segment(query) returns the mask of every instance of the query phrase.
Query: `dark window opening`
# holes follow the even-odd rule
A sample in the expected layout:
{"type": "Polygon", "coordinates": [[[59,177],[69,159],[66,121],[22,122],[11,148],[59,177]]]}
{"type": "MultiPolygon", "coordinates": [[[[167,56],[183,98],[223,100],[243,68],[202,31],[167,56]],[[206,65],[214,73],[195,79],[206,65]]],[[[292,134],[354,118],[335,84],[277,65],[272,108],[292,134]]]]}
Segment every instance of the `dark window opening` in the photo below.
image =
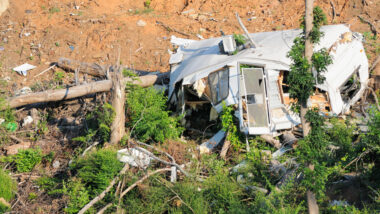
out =
{"type": "Polygon", "coordinates": [[[361,85],[360,83],[359,72],[359,68],[361,67],[358,67],[351,77],[343,84],[340,88],[341,95],[344,102],[349,102],[357,93],[360,89],[361,85]]]}

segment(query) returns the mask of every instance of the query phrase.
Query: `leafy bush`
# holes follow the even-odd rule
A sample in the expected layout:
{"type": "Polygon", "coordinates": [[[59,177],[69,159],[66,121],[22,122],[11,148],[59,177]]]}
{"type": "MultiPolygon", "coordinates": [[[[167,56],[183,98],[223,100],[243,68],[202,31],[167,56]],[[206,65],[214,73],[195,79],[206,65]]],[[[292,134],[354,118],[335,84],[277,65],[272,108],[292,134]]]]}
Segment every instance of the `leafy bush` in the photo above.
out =
{"type": "Polygon", "coordinates": [[[99,106],[92,112],[86,115],[86,120],[88,121],[89,127],[88,132],[87,130],[86,135],[77,137],[73,139],[73,140],[86,143],[90,142],[94,140],[94,138],[100,138],[101,141],[106,142],[109,140],[110,136],[110,127],[115,117],[115,111],[111,104],[107,103],[106,103],[101,106],[99,106]]]}
{"type": "Polygon", "coordinates": [[[121,169],[123,164],[117,160],[116,152],[108,149],[102,149],[97,151],[96,151],[83,158],[80,158],[74,162],[70,167],[71,169],[82,182],[88,190],[91,196],[95,196],[104,190],[109,184],[109,183],[121,169]]]}
{"type": "Polygon", "coordinates": [[[17,171],[20,172],[28,172],[32,170],[35,166],[36,165],[40,163],[42,159],[42,154],[41,149],[37,148],[39,149],[32,149],[20,150],[13,158],[13,160],[16,165],[17,171]]]}
{"type": "MultiPolygon", "coordinates": [[[[2,198],[9,202],[11,200],[14,198],[15,192],[17,190],[17,186],[16,184],[8,174],[2,169],[0,169],[0,198],[2,198]]],[[[8,210],[9,208],[0,202],[0,212],[4,212],[8,210]]]]}
{"type": "Polygon", "coordinates": [[[75,180],[77,181],[72,181],[67,184],[69,185],[64,185],[63,192],[63,194],[67,195],[69,197],[69,201],[66,208],[63,210],[67,213],[71,214],[78,213],[78,211],[90,201],[90,195],[85,186],[80,180],[75,180]]]}
{"type": "Polygon", "coordinates": [[[129,123],[130,127],[132,127],[131,132],[137,136],[140,140],[145,141],[149,140],[149,139],[157,141],[162,142],[167,139],[176,139],[182,133],[183,129],[179,125],[179,117],[169,117],[169,111],[166,111],[166,98],[163,92],[160,92],[151,87],[149,88],[134,87],[127,95],[127,110],[130,122],[129,123]]]}
{"type": "Polygon", "coordinates": [[[231,142],[231,144],[235,150],[240,150],[243,146],[239,138],[239,132],[236,124],[238,124],[234,115],[234,110],[232,106],[226,106],[225,102],[223,102],[223,110],[221,114],[221,118],[222,124],[223,129],[227,134],[226,140],[231,142]]]}

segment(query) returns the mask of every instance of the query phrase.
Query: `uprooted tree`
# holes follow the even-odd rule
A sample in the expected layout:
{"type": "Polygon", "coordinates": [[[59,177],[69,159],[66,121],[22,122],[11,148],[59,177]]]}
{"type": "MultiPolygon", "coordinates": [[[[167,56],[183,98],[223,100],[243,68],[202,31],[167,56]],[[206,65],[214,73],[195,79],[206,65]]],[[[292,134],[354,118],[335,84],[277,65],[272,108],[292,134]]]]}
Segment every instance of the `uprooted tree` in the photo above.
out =
{"type": "MultiPolygon", "coordinates": [[[[307,101],[314,91],[315,85],[324,81],[324,78],[321,74],[326,71],[328,65],[333,62],[326,49],[323,49],[313,54],[313,44],[319,43],[320,39],[324,34],[320,31],[320,27],[327,22],[322,10],[318,7],[313,8],[313,0],[305,0],[305,16],[302,22],[302,26],[303,31],[302,35],[294,40],[294,44],[291,49],[288,55],[292,60],[291,71],[289,75],[290,97],[296,100],[293,106],[295,110],[300,112],[300,116],[302,124],[304,138],[307,137],[310,131],[310,125],[307,119],[308,110],[307,101]],[[313,75],[312,69],[316,70],[316,75],[313,75]]],[[[307,197],[309,212],[311,214],[319,213],[318,207],[314,193],[310,189],[307,192],[307,197]]],[[[307,167],[312,171],[314,170],[314,165],[311,160],[307,167]]]]}

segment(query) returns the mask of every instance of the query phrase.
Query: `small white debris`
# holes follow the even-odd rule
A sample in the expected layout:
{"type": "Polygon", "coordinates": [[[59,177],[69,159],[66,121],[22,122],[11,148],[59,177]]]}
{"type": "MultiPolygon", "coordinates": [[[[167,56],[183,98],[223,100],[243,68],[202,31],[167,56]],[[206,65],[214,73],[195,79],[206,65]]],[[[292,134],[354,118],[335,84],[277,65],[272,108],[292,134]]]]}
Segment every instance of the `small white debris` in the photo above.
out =
{"type": "Polygon", "coordinates": [[[74,9],[79,10],[80,6],[74,6],[74,9]]]}
{"type": "Polygon", "coordinates": [[[146,22],[142,20],[138,20],[137,22],[137,26],[142,27],[146,26],[147,23],[146,22]]]}
{"type": "MultiPolygon", "coordinates": [[[[135,148],[132,148],[128,149],[122,149],[117,152],[117,157],[120,162],[127,163],[132,166],[135,167],[141,167],[145,169],[146,168],[149,166],[152,159],[151,157],[150,157],[146,154],[140,151],[135,148]]],[[[145,151],[148,153],[150,153],[150,152],[142,148],[138,148],[145,151]]]]}
{"type": "Polygon", "coordinates": [[[1,118],[0,119],[0,126],[4,121],[5,123],[5,119],[1,118]]]}
{"type": "Polygon", "coordinates": [[[56,159],[53,163],[53,165],[52,165],[54,169],[56,169],[60,167],[60,162],[57,160],[56,159]]]}
{"type": "Polygon", "coordinates": [[[25,76],[27,75],[27,71],[32,69],[36,68],[36,66],[26,63],[17,67],[13,68],[13,70],[17,72],[21,75],[25,76]]]}
{"type": "Polygon", "coordinates": [[[24,118],[23,121],[22,127],[23,125],[23,127],[28,126],[28,125],[33,123],[33,118],[30,116],[28,116],[24,118]]]}

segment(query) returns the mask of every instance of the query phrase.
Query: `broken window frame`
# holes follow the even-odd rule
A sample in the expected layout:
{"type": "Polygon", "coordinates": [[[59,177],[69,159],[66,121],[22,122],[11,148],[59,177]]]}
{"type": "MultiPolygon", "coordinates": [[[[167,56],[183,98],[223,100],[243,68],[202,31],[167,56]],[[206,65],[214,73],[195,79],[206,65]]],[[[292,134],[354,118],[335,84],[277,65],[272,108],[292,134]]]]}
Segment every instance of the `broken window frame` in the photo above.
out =
{"type": "Polygon", "coordinates": [[[354,71],[339,88],[339,92],[343,101],[346,103],[348,103],[353,99],[360,90],[361,89],[360,74],[360,64],[354,71]],[[346,85],[352,78],[354,82],[350,86],[346,86],[346,85]],[[353,92],[350,97],[349,92],[352,90],[354,90],[354,92],[353,92]],[[355,87],[357,88],[349,90],[351,88],[355,87]],[[348,93],[346,97],[345,93],[348,93]],[[346,88],[346,89],[343,88],[347,87],[346,88]],[[345,91],[348,90],[350,91],[345,91]]]}
{"type": "Polygon", "coordinates": [[[211,95],[210,99],[211,103],[215,106],[219,104],[229,96],[230,84],[230,78],[229,80],[230,71],[228,67],[223,67],[223,68],[213,72],[208,75],[208,81],[207,81],[209,86],[211,95]],[[225,93],[219,93],[215,96],[217,96],[217,102],[215,102],[214,97],[214,90],[213,86],[214,86],[210,77],[213,75],[217,75],[217,85],[216,87],[220,89],[221,88],[221,84],[223,84],[221,80],[221,74],[222,72],[226,72],[227,84],[227,89],[226,87],[227,92],[225,93]],[[225,94],[225,96],[221,97],[220,98],[218,94],[225,94]]]}

